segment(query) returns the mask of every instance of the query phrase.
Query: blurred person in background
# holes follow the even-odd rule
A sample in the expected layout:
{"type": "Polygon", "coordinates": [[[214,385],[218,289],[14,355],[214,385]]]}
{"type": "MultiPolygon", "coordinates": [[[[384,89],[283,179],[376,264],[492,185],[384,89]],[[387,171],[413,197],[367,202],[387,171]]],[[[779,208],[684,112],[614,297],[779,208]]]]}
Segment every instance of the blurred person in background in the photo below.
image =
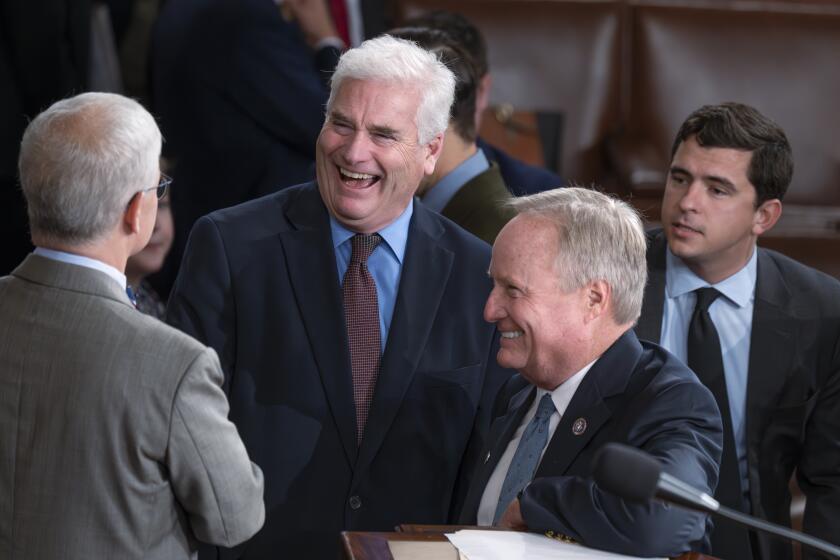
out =
{"type": "Polygon", "coordinates": [[[146,278],[160,270],[171,247],[174,233],[174,224],[168,192],[164,197],[159,200],[155,224],[148,244],[139,252],[129,258],[126,267],[126,274],[129,285],[133,288],[137,309],[142,312],[162,320],[165,314],[165,303],[151,285],[146,278]]]}

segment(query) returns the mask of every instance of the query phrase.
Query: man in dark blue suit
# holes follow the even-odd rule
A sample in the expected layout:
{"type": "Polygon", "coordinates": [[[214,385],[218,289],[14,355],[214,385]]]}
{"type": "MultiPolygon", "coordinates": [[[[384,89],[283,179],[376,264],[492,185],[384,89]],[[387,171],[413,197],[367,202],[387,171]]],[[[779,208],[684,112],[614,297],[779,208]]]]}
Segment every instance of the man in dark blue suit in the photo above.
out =
{"type": "Polygon", "coordinates": [[[180,187],[172,192],[172,205],[176,228],[175,240],[162,287],[167,291],[177,269],[190,228],[204,214],[265,195],[314,178],[314,144],[321,127],[328,90],[327,82],[343,47],[324,2],[286,2],[282,11],[273,0],[166,0],[155,25],[150,55],[152,102],[166,141],[163,155],[173,164],[169,171],[180,187]],[[309,10],[293,11],[304,6],[309,10]]]}
{"type": "Polygon", "coordinates": [[[240,551],[225,551],[222,556],[250,558],[335,558],[339,550],[339,532],[344,529],[389,530],[401,522],[446,523],[461,503],[472,464],[486,436],[492,399],[511,374],[494,363],[494,327],[481,319],[481,308],[491,286],[486,276],[490,247],[412,198],[422,178],[433,172],[443,141],[454,90],[454,76],[435,56],[407,42],[382,36],[344,54],[334,74],[326,121],[316,145],[317,180],[201,218],[194,227],[169,306],[169,321],[218,350],[225,373],[231,413],[252,458],[266,473],[266,527],[240,551]]]}
{"type": "Polygon", "coordinates": [[[502,229],[494,245],[490,271],[494,286],[485,308],[485,318],[495,323],[502,336],[497,362],[520,372],[505,385],[498,399],[488,443],[466,499],[460,521],[556,533],[592,547],[638,556],[671,556],[707,548],[707,516],[659,503],[631,504],[600,489],[591,477],[592,456],[608,441],[639,447],[663,462],[663,470],[710,494],[715,489],[722,443],[721,419],[713,396],[687,367],[657,345],[639,341],[631,329],[640,313],[646,277],[645,238],[639,215],[623,202],[591,190],[566,187],[514,200],[518,215],[502,229]]]}

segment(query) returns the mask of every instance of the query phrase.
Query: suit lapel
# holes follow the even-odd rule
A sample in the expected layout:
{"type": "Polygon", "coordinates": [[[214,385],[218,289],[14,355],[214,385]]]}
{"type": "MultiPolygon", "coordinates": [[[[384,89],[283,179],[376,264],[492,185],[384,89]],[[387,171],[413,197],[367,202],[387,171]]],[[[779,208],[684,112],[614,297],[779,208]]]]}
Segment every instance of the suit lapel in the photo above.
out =
{"type": "Polygon", "coordinates": [[[644,295],[643,311],[635,328],[638,338],[660,343],[662,317],[664,308],[666,263],[665,259],[666,243],[664,234],[660,229],[647,232],[648,248],[647,252],[648,270],[648,278],[644,295]]]}
{"type": "Polygon", "coordinates": [[[518,426],[520,425],[525,414],[533,402],[537,389],[532,385],[528,384],[511,398],[507,412],[493,421],[487,441],[492,442],[477,469],[464,503],[461,521],[470,524],[475,524],[479,505],[488,481],[495,469],[501,456],[505,451],[518,426]]]}
{"type": "Polygon", "coordinates": [[[795,329],[796,321],[791,320],[791,313],[785,308],[790,296],[781,272],[765,251],[758,249],[756,293],[754,303],[747,384],[747,427],[748,447],[752,449],[759,441],[767,420],[767,415],[774,407],[787,379],[786,373],[791,370],[791,362],[796,358],[795,329]]]}
{"type": "Polygon", "coordinates": [[[607,401],[609,397],[624,393],[643,350],[633,331],[629,330],[620,337],[595,363],[579,386],[561,419],[548,446],[534,477],[563,475],[612,415],[612,410],[607,401]]]}
{"type": "Polygon", "coordinates": [[[280,240],[287,258],[287,268],[294,294],[312,350],[335,423],[350,464],[354,464],[357,452],[355,413],[347,336],[342,315],[343,305],[340,292],[328,215],[317,191],[315,188],[301,191],[300,195],[287,211],[287,217],[296,229],[280,232],[280,240]]]}
{"type": "Polygon", "coordinates": [[[407,389],[413,380],[421,355],[431,331],[452,267],[454,255],[437,242],[444,230],[428,209],[415,201],[399,288],[388,338],[360,450],[358,470],[362,470],[371,463],[381,445],[397,413],[407,389]]]}

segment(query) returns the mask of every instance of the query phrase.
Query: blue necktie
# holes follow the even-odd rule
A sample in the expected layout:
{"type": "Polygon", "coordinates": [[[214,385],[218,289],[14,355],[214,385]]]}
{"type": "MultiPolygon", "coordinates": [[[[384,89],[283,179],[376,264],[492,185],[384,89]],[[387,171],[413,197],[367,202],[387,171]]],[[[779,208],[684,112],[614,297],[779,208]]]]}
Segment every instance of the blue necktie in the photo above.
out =
{"type": "Polygon", "coordinates": [[[136,297],[133,290],[130,285],[126,285],[126,294],[128,298],[132,304],[136,309],[137,306],[137,302],[136,297]]]}
{"type": "Polygon", "coordinates": [[[540,400],[535,416],[527,426],[524,431],[510,465],[502,487],[494,518],[494,525],[497,524],[505,510],[518,494],[532,479],[544,448],[548,442],[549,420],[556,409],[550,393],[546,393],[540,400]]]}

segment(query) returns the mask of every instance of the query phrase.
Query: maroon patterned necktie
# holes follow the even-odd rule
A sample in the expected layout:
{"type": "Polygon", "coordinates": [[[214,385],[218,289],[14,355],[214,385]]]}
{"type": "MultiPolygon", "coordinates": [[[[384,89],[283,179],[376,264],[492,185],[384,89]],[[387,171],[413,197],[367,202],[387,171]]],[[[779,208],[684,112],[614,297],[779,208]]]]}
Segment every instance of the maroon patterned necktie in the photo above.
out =
{"type": "Polygon", "coordinates": [[[357,443],[361,441],[380,365],[381,343],[377,294],[375,281],[368,270],[367,260],[382,239],[378,234],[367,235],[357,234],[352,239],[352,256],[344,278],[342,289],[343,295],[345,319],[348,335],[351,363],[354,399],[356,409],[357,427],[357,443]]]}

